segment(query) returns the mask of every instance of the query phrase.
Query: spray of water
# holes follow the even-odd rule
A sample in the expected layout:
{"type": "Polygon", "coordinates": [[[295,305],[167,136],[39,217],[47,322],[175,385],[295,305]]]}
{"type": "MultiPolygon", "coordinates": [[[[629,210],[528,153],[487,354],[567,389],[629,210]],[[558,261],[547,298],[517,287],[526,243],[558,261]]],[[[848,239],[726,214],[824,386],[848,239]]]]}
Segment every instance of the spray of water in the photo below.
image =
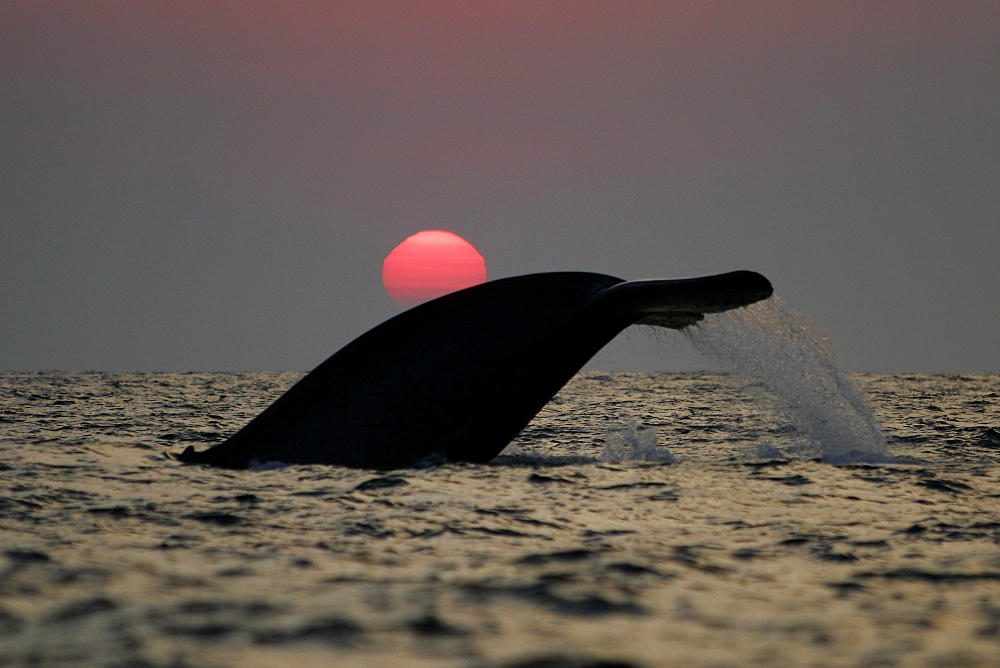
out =
{"type": "Polygon", "coordinates": [[[605,436],[605,446],[601,456],[602,461],[615,463],[626,461],[644,461],[668,463],[674,463],[677,459],[667,448],[658,446],[656,430],[634,421],[630,421],[621,427],[608,430],[605,436]]]}
{"type": "Polygon", "coordinates": [[[791,310],[777,297],[749,307],[707,317],[697,325],[684,330],[697,350],[706,357],[720,362],[729,370],[759,384],[764,388],[778,410],[788,418],[799,432],[817,446],[824,460],[838,462],[861,461],[883,461],[890,458],[885,438],[871,409],[859,391],[835,365],[832,342],[808,318],[791,310]]]}

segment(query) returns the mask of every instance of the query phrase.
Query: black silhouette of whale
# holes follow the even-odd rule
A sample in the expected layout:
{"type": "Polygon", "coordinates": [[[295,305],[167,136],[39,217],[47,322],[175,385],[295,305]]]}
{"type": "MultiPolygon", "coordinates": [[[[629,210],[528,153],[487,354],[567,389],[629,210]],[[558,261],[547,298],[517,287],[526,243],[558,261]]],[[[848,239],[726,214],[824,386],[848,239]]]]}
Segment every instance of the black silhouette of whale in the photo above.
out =
{"type": "Polygon", "coordinates": [[[453,461],[486,462],[494,458],[597,351],[630,324],[646,324],[679,329],[699,321],[703,314],[739,308],[771,296],[770,281],[753,271],[735,272],[691,279],[628,281],[600,274],[568,272],[534,274],[491,281],[435,299],[404,312],[370,330],[327,359],[228,440],[198,453],[191,446],[176,456],[181,461],[239,469],[268,462],[311,464],[319,463],[368,468],[404,467],[437,455],[453,461]]]}

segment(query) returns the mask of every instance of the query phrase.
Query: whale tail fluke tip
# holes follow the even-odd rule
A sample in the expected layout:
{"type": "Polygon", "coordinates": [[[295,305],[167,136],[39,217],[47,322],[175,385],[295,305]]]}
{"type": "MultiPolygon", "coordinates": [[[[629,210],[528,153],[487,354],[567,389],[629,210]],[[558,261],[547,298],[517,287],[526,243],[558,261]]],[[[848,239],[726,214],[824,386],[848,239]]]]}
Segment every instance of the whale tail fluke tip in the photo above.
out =
{"type": "Polygon", "coordinates": [[[704,314],[721,312],[749,305],[772,296],[773,288],[769,280],[757,272],[742,270],[717,275],[686,279],[654,279],[623,282],[606,289],[605,293],[627,312],[641,314],[638,324],[650,324],[677,329],[693,324],[701,320],[704,314]]]}

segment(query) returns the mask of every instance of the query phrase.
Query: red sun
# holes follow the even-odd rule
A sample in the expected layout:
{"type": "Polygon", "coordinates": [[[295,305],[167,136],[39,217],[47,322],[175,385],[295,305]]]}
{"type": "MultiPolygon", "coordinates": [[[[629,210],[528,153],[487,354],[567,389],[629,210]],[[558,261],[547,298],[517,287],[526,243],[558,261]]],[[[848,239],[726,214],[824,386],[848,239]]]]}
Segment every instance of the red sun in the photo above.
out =
{"type": "Polygon", "coordinates": [[[473,245],[458,235],[451,232],[439,230],[424,230],[408,237],[391,251],[384,259],[382,273],[383,283],[387,293],[403,308],[408,308],[445,294],[484,282],[487,276],[485,260],[473,245]]]}

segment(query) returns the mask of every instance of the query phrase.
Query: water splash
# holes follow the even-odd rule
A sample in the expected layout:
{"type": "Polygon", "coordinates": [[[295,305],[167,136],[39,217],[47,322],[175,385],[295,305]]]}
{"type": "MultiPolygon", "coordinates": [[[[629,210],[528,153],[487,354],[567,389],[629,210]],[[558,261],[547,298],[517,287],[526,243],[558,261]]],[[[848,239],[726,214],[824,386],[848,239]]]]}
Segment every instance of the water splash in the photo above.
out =
{"type": "Polygon", "coordinates": [[[677,459],[667,448],[658,446],[656,429],[629,420],[623,427],[608,430],[605,436],[605,446],[600,459],[605,462],[615,463],[625,461],[647,461],[669,463],[674,463],[677,459]]]}
{"type": "Polygon", "coordinates": [[[776,297],[749,307],[707,317],[697,325],[684,330],[697,350],[707,357],[722,363],[727,369],[756,382],[765,389],[777,409],[789,419],[798,431],[817,446],[824,460],[836,462],[863,461],[883,461],[891,458],[880,426],[872,410],[858,389],[835,365],[833,345],[827,336],[807,317],[794,312],[776,297]]]}

